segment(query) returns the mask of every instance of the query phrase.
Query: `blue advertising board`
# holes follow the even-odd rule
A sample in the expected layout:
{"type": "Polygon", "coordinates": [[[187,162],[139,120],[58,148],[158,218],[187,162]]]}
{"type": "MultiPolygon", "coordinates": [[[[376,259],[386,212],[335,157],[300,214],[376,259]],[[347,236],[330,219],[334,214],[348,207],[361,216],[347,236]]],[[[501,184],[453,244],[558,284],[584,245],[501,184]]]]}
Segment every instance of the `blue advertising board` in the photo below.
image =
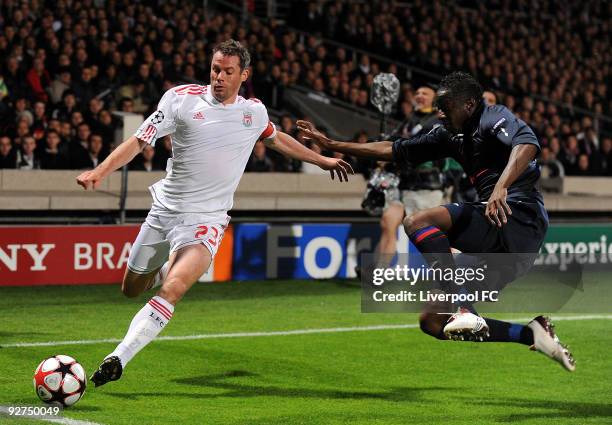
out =
{"type": "MultiPolygon", "coordinates": [[[[346,223],[330,224],[288,224],[247,223],[234,225],[233,279],[240,280],[287,278],[305,279],[316,278],[350,278],[356,276],[355,270],[360,254],[373,252],[380,237],[380,228],[378,224],[362,223],[350,224],[346,223]]],[[[401,228],[398,231],[398,252],[417,252],[401,228]]]]}

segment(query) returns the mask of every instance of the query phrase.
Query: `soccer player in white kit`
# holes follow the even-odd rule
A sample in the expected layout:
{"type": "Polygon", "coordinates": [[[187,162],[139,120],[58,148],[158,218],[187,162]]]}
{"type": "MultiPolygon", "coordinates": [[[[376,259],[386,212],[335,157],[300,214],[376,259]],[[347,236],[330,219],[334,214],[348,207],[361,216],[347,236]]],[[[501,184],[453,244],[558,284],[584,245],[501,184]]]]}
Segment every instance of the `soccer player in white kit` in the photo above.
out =
{"type": "Polygon", "coordinates": [[[166,177],[149,188],[153,198],[152,207],[133,245],[122,284],[122,292],[129,297],[134,297],[151,288],[161,286],[157,294],[135,315],[123,340],[104,360],[91,379],[97,386],[119,379],[126,364],[143,348],[158,335],[172,317],[176,304],[211,264],[230,218],[226,212],[232,208],[234,194],[255,143],[261,139],[271,148],[293,158],[315,164],[344,180],[353,172],[349,164],[339,159],[323,157],[310,150],[287,134],[277,131],[269,119],[265,106],[257,99],[245,99],[238,95],[241,84],[248,79],[250,57],[248,51],[238,41],[228,40],[214,47],[209,86],[191,84],[179,86],[167,91],[159,102],[157,111],[147,118],[133,136],[120,145],[94,170],[84,172],[77,177],[77,183],[87,189],[95,189],[104,178],[133,159],[145,146],[166,135],[171,135],[173,156],[168,162],[166,177]]]}

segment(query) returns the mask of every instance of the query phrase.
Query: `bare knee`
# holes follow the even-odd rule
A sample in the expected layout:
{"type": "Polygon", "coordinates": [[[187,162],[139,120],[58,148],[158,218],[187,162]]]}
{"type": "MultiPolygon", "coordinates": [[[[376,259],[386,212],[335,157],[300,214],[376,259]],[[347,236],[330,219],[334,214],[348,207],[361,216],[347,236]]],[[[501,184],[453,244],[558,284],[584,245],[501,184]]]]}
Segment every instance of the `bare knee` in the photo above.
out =
{"type": "Polygon", "coordinates": [[[160,296],[172,304],[175,305],[180,301],[191,286],[192,282],[186,282],[180,277],[176,276],[174,277],[169,277],[165,282],[158,292],[159,297],[160,296]]]}
{"type": "Polygon", "coordinates": [[[431,221],[428,216],[427,211],[421,211],[416,213],[415,213],[405,217],[403,221],[404,228],[407,234],[410,235],[420,229],[427,226],[431,225],[431,221]]]}
{"type": "Polygon", "coordinates": [[[400,204],[394,203],[385,210],[382,215],[380,223],[380,226],[383,233],[391,234],[395,235],[398,227],[402,222],[404,214],[404,207],[400,204]]]}
{"type": "Polygon", "coordinates": [[[409,235],[425,227],[434,226],[445,232],[451,229],[452,224],[452,220],[448,209],[442,206],[440,206],[416,212],[408,216],[402,221],[406,232],[409,235]]]}
{"type": "Polygon", "coordinates": [[[397,228],[399,224],[390,218],[383,215],[380,224],[382,234],[389,237],[394,237],[396,234],[397,228]]]}

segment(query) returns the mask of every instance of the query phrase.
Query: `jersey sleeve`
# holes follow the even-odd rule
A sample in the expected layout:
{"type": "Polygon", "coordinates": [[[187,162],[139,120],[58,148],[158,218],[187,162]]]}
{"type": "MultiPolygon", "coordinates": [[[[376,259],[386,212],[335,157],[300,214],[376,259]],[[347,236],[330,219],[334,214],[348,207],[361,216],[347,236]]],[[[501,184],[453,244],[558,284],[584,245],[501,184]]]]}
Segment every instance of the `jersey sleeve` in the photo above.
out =
{"type": "Polygon", "coordinates": [[[408,139],[400,138],[393,143],[392,150],[393,159],[396,164],[401,167],[403,166],[416,165],[429,161],[440,159],[447,157],[456,157],[450,146],[451,135],[443,126],[437,126],[426,134],[416,136],[408,139]]]}
{"type": "Polygon", "coordinates": [[[257,121],[259,129],[262,129],[258,139],[265,142],[269,142],[275,139],[277,133],[275,125],[270,121],[265,105],[256,99],[250,99],[256,103],[257,111],[257,121]]]}
{"type": "Polygon", "coordinates": [[[157,139],[173,133],[176,129],[176,120],[179,103],[179,97],[176,93],[175,89],[169,89],[162,97],[158,104],[157,110],[153,113],[143,122],[134,135],[139,139],[149,144],[153,144],[157,139]]]}
{"type": "Polygon", "coordinates": [[[276,136],[276,134],[277,134],[275,125],[270,121],[268,121],[268,125],[267,125],[265,130],[260,134],[259,140],[266,142],[273,140],[276,136]]]}
{"type": "Polygon", "coordinates": [[[530,144],[535,146],[540,152],[540,145],[536,136],[532,129],[522,120],[517,117],[509,110],[506,107],[498,106],[492,109],[484,124],[484,128],[485,134],[488,133],[494,137],[500,142],[508,146],[513,147],[522,144],[530,144]]]}

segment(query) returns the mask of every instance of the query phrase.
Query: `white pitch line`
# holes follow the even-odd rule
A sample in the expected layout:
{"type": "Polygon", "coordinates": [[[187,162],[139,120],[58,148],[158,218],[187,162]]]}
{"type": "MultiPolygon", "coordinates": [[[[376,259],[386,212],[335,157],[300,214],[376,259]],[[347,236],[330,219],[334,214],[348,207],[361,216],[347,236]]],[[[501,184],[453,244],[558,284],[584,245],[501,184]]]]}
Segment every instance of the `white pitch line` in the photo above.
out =
{"type": "MultiPolygon", "coordinates": [[[[226,338],[256,337],[275,336],[302,335],[307,334],[332,333],[362,331],[417,328],[418,324],[400,324],[398,325],[379,325],[355,327],[320,328],[279,331],[257,332],[221,333],[217,334],[203,334],[176,336],[165,336],[157,337],[154,341],[175,341],[226,338]]],[[[12,348],[33,347],[67,345],[82,345],[104,343],[117,343],[123,341],[120,339],[108,338],[110,339],[84,340],[75,340],[61,341],[12,343],[0,345],[0,348],[12,348]]]]}
{"type": "MultiPolygon", "coordinates": [[[[418,328],[419,324],[395,324],[391,325],[378,325],[347,327],[324,328],[302,329],[280,331],[254,332],[221,333],[215,334],[203,334],[176,336],[165,336],[157,337],[154,341],[176,341],[229,338],[258,337],[284,336],[314,334],[352,332],[418,328]]],[[[121,339],[111,338],[106,339],[78,340],[38,342],[25,342],[4,344],[0,345],[0,348],[16,348],[73,345],[84,345],[106,343],[118,343],[122,341],[121,339]]],[[[579,316],[564,316],[554,317],[553,321],[608,320],[612,320],[612,315],[581,315],[579,316]]],[[[528,318],[508,318],[507,320],[519,322],[530,321],[532,317],[528,318]]]]}
{"type": "Polygon", "coordinates": [[[73,419],[64,417],[34,416],[18,416],[10,415],[8,406],[0,406],[0,416],[3,415],[8,416],[12,418],[19,419],[29,419],[38,420],[65,425],[103,425],[95,422],[73,419]]]}

